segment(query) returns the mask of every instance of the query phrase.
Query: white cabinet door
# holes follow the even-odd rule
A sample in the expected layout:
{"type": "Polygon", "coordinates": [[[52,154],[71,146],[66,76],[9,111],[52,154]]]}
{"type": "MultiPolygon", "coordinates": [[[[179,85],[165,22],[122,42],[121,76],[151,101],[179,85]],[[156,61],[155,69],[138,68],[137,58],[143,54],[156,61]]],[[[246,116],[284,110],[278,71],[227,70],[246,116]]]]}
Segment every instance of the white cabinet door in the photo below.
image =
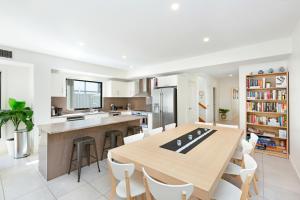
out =
{"type": "Polygon", "coordinates": [[[111,81],[106,85],[108,85],[107,89],[112,91],[109,91],[107,92],[108,96],[115,97],[129,97],[129,93],[128,82],[122,81],[111,81]]]}
{"type": "Polygon", "coordinates": [[[60,73],[51,73],[51,96],[56,97],[66,97],[66,80],[64,75],[60,73]]]}

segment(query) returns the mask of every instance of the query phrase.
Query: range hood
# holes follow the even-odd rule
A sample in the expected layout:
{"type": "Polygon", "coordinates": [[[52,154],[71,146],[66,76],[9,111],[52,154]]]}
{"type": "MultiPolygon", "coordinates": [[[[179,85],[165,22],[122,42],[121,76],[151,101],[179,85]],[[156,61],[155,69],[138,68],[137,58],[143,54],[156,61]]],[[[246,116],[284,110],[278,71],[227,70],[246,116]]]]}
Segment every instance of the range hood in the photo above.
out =
{"type": "Polygon", "coordinates": [[[139,79],[138,82],[138,93],[134,96],[137,97],[151,97],[151,78],[146,78],[142,79],[139,79]]]}

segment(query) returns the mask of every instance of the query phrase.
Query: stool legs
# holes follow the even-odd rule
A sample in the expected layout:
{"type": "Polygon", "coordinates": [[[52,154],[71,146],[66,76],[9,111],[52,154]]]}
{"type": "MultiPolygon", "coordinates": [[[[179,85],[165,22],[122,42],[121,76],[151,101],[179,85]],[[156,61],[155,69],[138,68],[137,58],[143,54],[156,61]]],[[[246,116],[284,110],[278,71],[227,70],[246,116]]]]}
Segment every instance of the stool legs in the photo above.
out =
{"type": "Polygon", "coordinates": [[[81,153],[82,155],[82,150],[81,145],[77,145],[77,163],[78,177],[78,182],[80,182],[81,169],[82,161],[82,157],[81,153]]]}
{"type": "Polygon", "coordinates": [[[93,144],[95,153],[96,159],[98,170],[100,173],[100,169],[99,162],[98,155],[96,147],[96,143],[93,144]]]}
{"type": "Polygon", "coordinates": [[[70,173],[72,164],[74,151],[75,150],[75,146],[73,143],[72,149],[70,163],[68,173],[69,175],[70,173]]]}
{"type": "Polygon", "coordinates": [[[88,145],[90,144],[86,145],[86,152],[87,156],[86,154],[87,157],[87,162],[89,167],[90,165],[90,145],[88,145]]]}
{"type": "Polygon", "coordinates": [[[105,136],[104,141],[102,147],[102,151],[101,160],[103,160],[103,157],[105,149],[106,142],[106,138],[105,136]]]}

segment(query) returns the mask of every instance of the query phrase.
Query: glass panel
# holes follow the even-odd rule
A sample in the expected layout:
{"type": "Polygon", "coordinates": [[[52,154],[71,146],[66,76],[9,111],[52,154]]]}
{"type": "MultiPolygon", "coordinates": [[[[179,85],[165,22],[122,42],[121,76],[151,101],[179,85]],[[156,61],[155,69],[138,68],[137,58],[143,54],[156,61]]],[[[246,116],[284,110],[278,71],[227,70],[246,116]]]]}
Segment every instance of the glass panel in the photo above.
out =
{"type": "Polygon", "coordinates": [[[102,106],[102,94],[101,87],[102,83],[100,82],[92,82],[84,81],[72,80],[68,80],[67,83],[67,96],[68,108],[71,109],[93,108],[98,108],[102,106]]]}

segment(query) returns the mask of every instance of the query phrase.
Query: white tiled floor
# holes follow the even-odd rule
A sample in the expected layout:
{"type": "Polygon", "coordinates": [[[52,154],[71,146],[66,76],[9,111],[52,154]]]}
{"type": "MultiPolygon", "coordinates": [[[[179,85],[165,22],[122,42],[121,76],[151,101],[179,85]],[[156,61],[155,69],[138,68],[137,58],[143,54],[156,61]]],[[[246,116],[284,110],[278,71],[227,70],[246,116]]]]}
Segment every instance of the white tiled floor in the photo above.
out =
{"type": "MultiPolygon", "coordinates": [[[[15,160],[6,156],[0,156],[0,200],[78,200],[107,200],[111,189],[110,186],[110,176],[109,178],[106,162],[100,162],[101,173],[98,173],[96,164],[93,164],[89,167],[84,167],[82,170],[82,175],[81,182],[77,184],[77,176],[76,171],[72,172],[71,175],[64,175],[48,182],[39,174],[37,167],[38,163],[37,156],[35,155],[24,159],[15,160]]],[[[288,160],[264,155],[257,153],[255,157],[258,163],[259,167],[257,174],[259,178],[258,187],[259,185],[259,195],[255,195],[251,187],[252,200],[280,200],[284,199],[289,200],[300,200],[300,182],[293,168],[288,160]]]]}

